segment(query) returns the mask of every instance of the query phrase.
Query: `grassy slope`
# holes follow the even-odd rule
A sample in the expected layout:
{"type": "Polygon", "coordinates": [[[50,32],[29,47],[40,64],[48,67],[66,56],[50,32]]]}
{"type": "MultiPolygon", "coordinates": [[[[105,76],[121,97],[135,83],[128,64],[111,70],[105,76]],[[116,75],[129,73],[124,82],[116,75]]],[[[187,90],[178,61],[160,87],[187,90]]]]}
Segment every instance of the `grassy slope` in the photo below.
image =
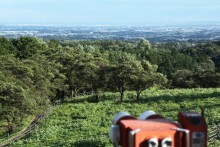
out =
{"type": "MultiPolygon", "coordinates": [[[[27,128],[33,120],[34,120],[35,116],[31,115],[27,117],[19,124],[21,125],[17,126],[16,127],[13,134],[11,134],[8,138],[8,130],[6,127],[4,130],[0,130],[0,143],[4,142],[6,141],[6,137],[7,139],[12,138],[18,134],[20,132],[21,132],[27,128]]],[[[0,124],[4,125],[2,126],[7,126],[7,123],[5,122],[3,122],[1,123],[0,124]]],[[[1,128],[1,125],[0,126],[1,128]]]]}
{"type": "MultiPolygon", "coordinates": [[[[199,111],[198,106],[205,106],[206,110],[206,118],[209,125],[211,125],[220,122],[220,89],[193,89],[177,90],[179,89],[171,90],[162,90],[152,89],[144,92],[142,95],[142,101],[138,103],[133,100],[134,94],[133,92],[128,92],[124,103],[118,103],[119,94],[106,93],[102,98],[101,102],[97,103],[88,102],[89,98],[83,97],[79,99],[69,100],[64,104],[56,108],[54,111],[44,123],[27,138],[14,143],[13,146],[35,147],[42,146],[77,146],[81,147],[112,146],[109,141],[109,136],[108,136],[111,120],[116,113],[120,111],[127,111],[136,117],[146,110],[152,110],[169,118],[176,120],[178,111],[181,109],[199,111]]],[[[220,142],[216,142],[211,146],[215,147],[220,146],[220,142]]]]}

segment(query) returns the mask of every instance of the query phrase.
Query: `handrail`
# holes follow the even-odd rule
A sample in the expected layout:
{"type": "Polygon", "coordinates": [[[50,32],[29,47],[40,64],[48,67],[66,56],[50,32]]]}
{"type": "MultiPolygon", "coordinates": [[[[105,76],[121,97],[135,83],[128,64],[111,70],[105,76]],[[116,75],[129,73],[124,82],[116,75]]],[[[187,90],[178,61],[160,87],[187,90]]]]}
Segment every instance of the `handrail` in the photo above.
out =
{"type": "MultiPolygon", "coordinates": [[[[4,138],[1,138],[1,140],[5,139],[2,144],[0,142],[0,147],[2,147],[12,143],[15,141],[16,141],[30,134],[31,134],[31,133],[34,129],[40,125],[39,123],[48,116],[49,116],[50,112],[52,112],[53,109],[61,104],[61,100],[57,100],[53,102],[52,106],[49,107],[46,112],[45,112],[39,115],[41,116],[39,117],[35,120],[34,119],[34,123],[27,127],[27,129],[26,129],[18,134],[18,135],[12,137],[8,136],[4,138]]],[[[83,93],[79,93],[82,95],[77,95],[74,97],[83,96],[90,95],[94,93],[92,92],[85,92],[83,93]]]]}
{"type": "Polygon", "coordinates": [[[209,129],[208,134],[208,142],[210,142],[214,141],[217,137],[219,132],[218,131],[218,126],[217,125],[213,125],[215,126],[211,126],[209,129]]]}

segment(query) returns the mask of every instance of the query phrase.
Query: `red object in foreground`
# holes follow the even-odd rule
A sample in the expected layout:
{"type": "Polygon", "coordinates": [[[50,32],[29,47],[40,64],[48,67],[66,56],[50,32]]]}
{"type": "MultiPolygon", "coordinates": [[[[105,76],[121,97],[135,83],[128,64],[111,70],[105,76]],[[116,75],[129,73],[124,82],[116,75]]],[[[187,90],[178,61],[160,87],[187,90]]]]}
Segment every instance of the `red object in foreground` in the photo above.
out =
{"type": "Polygon", "coordinates": [[[178,119],[179,122],[175,122],[171,120],[164,118],[152,111],[146,111],[140,115],[139,119],[132,117],[129,113],[125,112],[120,112],[114,116],[110,132],[110,137],[114,147],[120,146],[125,147],[207,147],[207,126],[204,118],[201,114],[193,112],[179,112],[178,119]]]}

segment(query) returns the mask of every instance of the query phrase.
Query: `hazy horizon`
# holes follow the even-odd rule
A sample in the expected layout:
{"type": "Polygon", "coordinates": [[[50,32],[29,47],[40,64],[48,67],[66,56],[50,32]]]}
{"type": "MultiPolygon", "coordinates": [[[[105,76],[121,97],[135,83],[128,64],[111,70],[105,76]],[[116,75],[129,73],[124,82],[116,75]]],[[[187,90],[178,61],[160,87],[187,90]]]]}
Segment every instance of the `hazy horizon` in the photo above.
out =
{"type": "Polygon", "coordinates": [[[109,24],[57,24],[46,24],[26,23],[0,23],[0,26],[4,26],[21,27],[29,27],[27,26],[34,27],[40,26],[45,27],[185,27],[196,26],[200,27],[204,26],[216,26],[220,27],[220,22],[209,22],[211,23],[203,22],[205,23],[202,22],[198,23],[181,23],[163,24],[151,24],[141,25],[136,24],[132,25],[128,24],[115,24],[117,25],[109,24]]]}
{"type": "Polygon", "coordinates": [[[165,0],[134,0],[79,0],[81,1],[73,0],[59,0],[55,1],[51,0],[0,0],[0,24],[8,24],[12,25],[21,24],[59,25],[88,26],[102,25],[119,26],[125,26],[129,25],[132,26],[175,25],[189,25],[220,24],[220,1],[214,0],[186,0],[182,1],[170,0],[163,1],[165,0]]]}

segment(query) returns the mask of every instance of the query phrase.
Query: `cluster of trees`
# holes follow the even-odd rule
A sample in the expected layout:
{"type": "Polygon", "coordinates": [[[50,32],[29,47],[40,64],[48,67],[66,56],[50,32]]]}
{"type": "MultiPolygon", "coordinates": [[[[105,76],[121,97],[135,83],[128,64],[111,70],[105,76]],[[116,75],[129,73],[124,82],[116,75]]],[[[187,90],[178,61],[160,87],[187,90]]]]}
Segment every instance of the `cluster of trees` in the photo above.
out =
{"type": "Polygon", "coordinates": [[[188,42],[172,42],[164,43],[150,44],[147,40],[143,40],[137,41],[110,41],[112,40],[104,41],[83,41],[79,42],[63,41],[61,46],[67,46],[81,49],[87,52],[100,52],[103,54],[110,54],[111,57],[110,62],[116,57],[114,54],[115,52],[119,51],[133,55],[139,61],[144,60],[148,61],[152,64],[158,66],[157,71],[165,75],[168,80],[167,88],[185,88],[208,87],[218,87],[220,84],[220,72],[220,41],[212,42],[194,42],[191,40],[188,42]]]}
{"type": "Polygon", "coordinates": [[[100,93],[104,91],[117,91],[121,93],[120,101],[123,101],[124,93],[127,90],[135,90],[137,93],[137,99],[140,99],[140,93],[145,89],[153,85],[162,81],[166,82],[165,76],[157,72],[157,66],[145,60],[138,60],[136,56],[119,50],[115,51],[106,50],[102,53],[99,48],[89,45],[83,45],[74,42],[74,45],[68,45],[60,43],[55,40],[51,40],[46,42],[38,38],[26,37],[22,37],[17,39],[12,39],[0,38],[0,118],[0,122],[5,121],[10,129],[22,120],[26,116],[40,113],[46,109],[50,103],[57,99],[64,100],[64,97],[72,97],[79,92],[90,91],[94,91],[96,100],[99,101],[100,93]]]}
{"type": "Polygon", "coordinates": [[[27,116],[36,114],[40,113],[46,109],[50,103],[50,100],[56,95],[56,91],[63,88],[57,81],[64,81],[65,77],[59,70],[61,66],[57,63],[53,61],[47,62],[49,61],[46,55],[42,57],[40,52],[44,51],[47,45],[39,39],[34,38],[22,37],[24,38],[9,40],[5,38],[0,38],[0,122],[7,122],[7,126],[9,130],[13,130],[13,126],[20,123],[23,118],[27,116]]]}
{"type": "Polygon", "coordinates": [[[152,86],[157,85],[170,88],[175,87],[218,87],[220,84],[220,76],[219,72],[220,64],[220,50],[218,42],[212,43],[197,44],[189,43],[177,43],[151,44],[146,40],[129,42],[123,41],[60,41],[54,40],[44,41],[40,39],[31,37],[23,37],[16,39],[8,39],[0,37],[0,121],[7,121],[8,127],[13,126],[20,121],[26,116],[32,114],[37,114],[47,108],[50,103],[57,99],[64,100],[64,97],[72,97],[80,92],[90,91],[94,91],[96,100],[99,101],[99,97],[102,92],[107,91],[120,92],[120,101],[123,101],[125,91],[128,90],[136,91],[136,99],[139,100],[142,91],[152,86]]]}
{"type": "Polygon", "coordinates": [[[220,67],[220,49],[219,42],[196,43],[192,43],[184,42],[186,43],[181,43],[175,42],[177,43],[168,43],[159,46],[164,46],[163,51],[158,54],[166,52],[165,59],[163,55],[155,60],[151,62],[160,66],[162,64],[167,63],[166,66],[160,68],[159,72],[160,71],[166,75],[171,82],[171,87],[187,88],[205,87],[203,88],[211,87],[220,87],[220,75],[219,71],[220,67]]]}

